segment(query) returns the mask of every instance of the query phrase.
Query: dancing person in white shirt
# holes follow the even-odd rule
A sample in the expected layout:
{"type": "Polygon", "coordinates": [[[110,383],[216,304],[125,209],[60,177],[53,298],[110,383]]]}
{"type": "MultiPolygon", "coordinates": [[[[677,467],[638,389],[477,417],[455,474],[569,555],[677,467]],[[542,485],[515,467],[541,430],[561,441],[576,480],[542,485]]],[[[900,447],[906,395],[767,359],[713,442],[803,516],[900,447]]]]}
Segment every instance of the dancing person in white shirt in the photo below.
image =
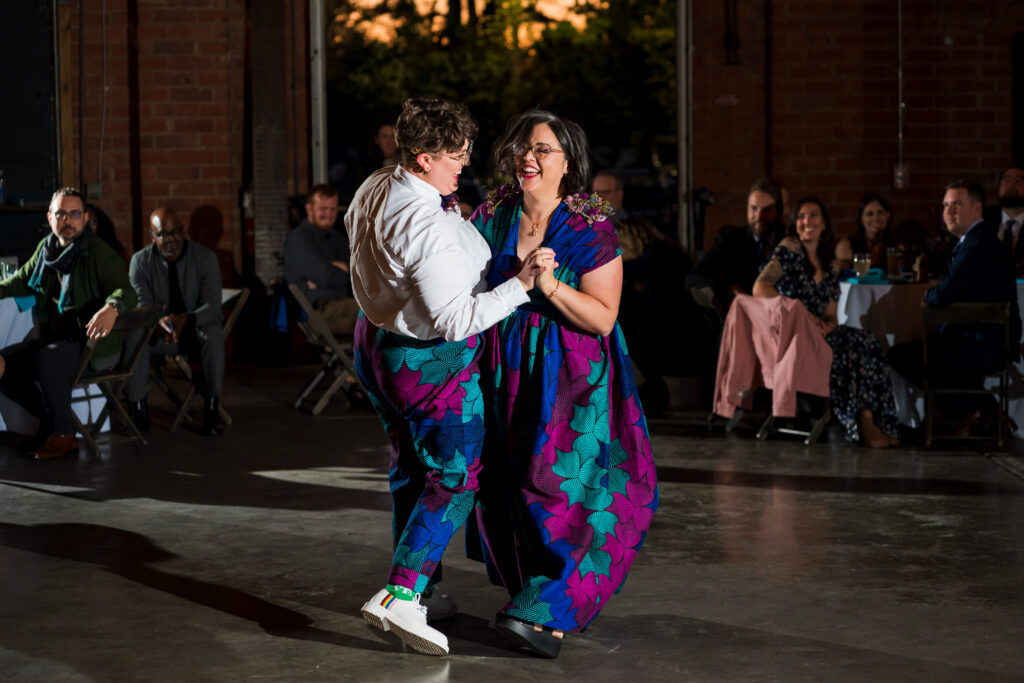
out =
{"type": "Polygon", "coordinates": [[[394,556],[386,585],[361,608],[367,623],[381,631],[394,631],[404,642],[420,652],[441,656],[449,651],[446,636],[426,623],[454,614],[454,604],[435,589],[437,567],[452,536],[473,510],[484,434],[484,404],[480,392],[478,358],[482,349],[480,334],[527,301],[538,272],[556,267],[552,249],[538,248],[528,255],[518,275],[488,291],[485,280],[491,251],[473,226],[461,218],[455,193],[462,168],[469,163],[472,141],[479,130],[465,107],[438,99],[408,99],[395,127],[402,163],[373,173],[358,190],[344,220],[350,237],[352,289],[362,311],[355,329],[355,364],[391,440],[390,482],[394,503],[394,556]]]}

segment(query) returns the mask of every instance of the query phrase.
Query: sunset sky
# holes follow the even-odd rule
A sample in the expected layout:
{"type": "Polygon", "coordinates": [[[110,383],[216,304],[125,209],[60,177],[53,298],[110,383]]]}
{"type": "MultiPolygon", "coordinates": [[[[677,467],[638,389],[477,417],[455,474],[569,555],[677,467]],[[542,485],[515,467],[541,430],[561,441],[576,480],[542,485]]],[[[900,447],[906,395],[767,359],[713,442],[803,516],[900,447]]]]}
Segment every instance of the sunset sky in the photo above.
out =
{"type": "MultiPolygon", "coordinates": [[[[357,10],[347,15],[339,12],[335,17],[335,21],[346,26],[354,26],[366,36],[385,42],[390,42],[394,37],[394,23],[385,15],[373,21],[362,19],[362,14],[357,10]]],[[[568,20],[578,28],[584,28],[586,19],[572,10],[579,4],[603,4],[598,1],[586,0],[581,3],[576,0],[537,0],[536,7],[543,14],[557,20],[568,20]]],[[[448,0],[414,0],[421,13],[426,14],[433,9],[437,14],[435,30],[440,31],[448,10],[448,0]]],[[[542,24],[528,24],[520,27],[519,38],[519,45],[527,45],[533,42],[544,28],[542,24]]],[[[355,0],[354,4],[359,7],[370,8],[379,6],[383,0],[355,0]]],[[[485,0],[475,0],[479,16],[482,14],[485,0]]],[[[463,2],[463,21],[468,21],[468,6],[463,2]]],[[[334,41],[339,43],[342,37],[335,35],[334,41]]]]}

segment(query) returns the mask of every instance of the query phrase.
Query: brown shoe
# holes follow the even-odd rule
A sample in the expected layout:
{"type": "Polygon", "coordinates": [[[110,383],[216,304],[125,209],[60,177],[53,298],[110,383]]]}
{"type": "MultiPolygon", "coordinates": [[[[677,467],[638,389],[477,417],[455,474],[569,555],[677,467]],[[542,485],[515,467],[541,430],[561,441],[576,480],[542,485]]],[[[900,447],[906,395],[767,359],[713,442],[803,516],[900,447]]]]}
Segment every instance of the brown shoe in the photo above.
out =
{"type": "Polygon", "coordinates": [[[36,460],[48,460],[62,457],[78,450],[78,443],[74,434],[67,435],[54,433],[47,437],[47,438],[42,446],[31,453],[31,456],[36,460]]]}

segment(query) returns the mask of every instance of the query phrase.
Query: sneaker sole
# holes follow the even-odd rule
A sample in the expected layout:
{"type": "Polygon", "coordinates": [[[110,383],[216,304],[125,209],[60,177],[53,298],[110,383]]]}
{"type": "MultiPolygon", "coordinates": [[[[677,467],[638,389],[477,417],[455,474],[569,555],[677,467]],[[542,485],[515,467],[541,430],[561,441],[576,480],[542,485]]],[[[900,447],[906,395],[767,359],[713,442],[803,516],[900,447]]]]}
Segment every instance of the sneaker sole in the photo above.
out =
{"type": "Polygon", "coordinates": [[[441,656],[448,654],[448,649],[418,634],[406,630],[396,623],[388,622],[392,632],[399,636],[403,642],[419,652],[430,655],[441,656]]]}
{"type": "Polygon", "coordinates": [[[367,624],[371,627],[381,632],[385,633],[389,631],[389,623],[380,615],[375,613],[365,605],[361,611],[362,616],[367,624]]]}

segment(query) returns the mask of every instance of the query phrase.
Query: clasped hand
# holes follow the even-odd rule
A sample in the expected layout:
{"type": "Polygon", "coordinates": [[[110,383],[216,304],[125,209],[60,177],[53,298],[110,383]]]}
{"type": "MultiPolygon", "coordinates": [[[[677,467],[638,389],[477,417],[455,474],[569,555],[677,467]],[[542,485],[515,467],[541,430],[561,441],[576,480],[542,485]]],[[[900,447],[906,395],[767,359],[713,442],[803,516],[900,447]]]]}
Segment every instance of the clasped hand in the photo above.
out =
{"type": "Polygon", "coordinates": [[[558,266],[553,249],[546,247],[538,247],[527,256],[518,277],[524,287],[528,291],[534,288],[545,275],[549,278],[553,278],[553,272],[558,266]]]}

